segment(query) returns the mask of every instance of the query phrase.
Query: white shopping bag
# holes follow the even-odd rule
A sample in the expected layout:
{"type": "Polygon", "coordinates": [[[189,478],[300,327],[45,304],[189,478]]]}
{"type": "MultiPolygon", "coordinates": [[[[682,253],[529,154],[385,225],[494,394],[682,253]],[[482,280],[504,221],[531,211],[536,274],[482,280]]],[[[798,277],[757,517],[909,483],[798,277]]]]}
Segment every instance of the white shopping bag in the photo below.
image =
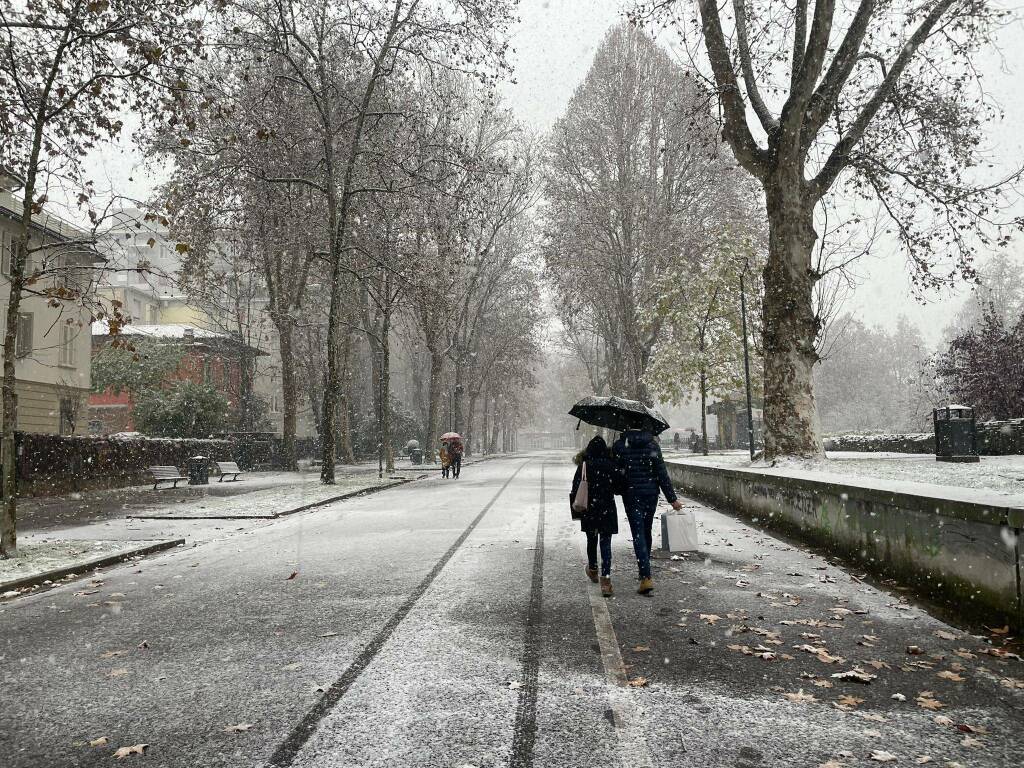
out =
{"type": "Polygon", "coordinates": [[[666,512],[661,515],[662,535],[662,549],[671,552],[690,552],[699,550],[699,542],[695,516],[692,510],[684,509],[679,511],[666,512]]]}

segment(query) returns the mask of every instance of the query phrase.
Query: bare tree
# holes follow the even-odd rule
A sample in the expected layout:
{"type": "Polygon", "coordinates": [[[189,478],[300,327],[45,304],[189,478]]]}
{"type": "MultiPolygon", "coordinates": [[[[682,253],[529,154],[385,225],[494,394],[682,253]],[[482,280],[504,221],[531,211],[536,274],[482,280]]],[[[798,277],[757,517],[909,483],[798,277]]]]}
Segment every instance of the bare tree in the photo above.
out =
{"type": "MultiPolygon", "coordinates": [[[[194,0],[109,0],[99,3],[76,0],[41,0],[27,4],[5,4],[0,10],[0,136],[0,167],[22,179],[23,204],[11,263],[4,342],[2,438],[3,512],[0,521],[0,556],[15,555],[16,480],[14,448],[17,402],[15,387],[15,350],[20,302],[27,286],[41,278],[25,271],[32,253],[40,244],[32,220],[41,214],[50,194],[62,186],[87,207],[93,190],[82,174],[81,159],[100,142],[119,135],[123,110],[130,109],[147,119],[175,89],[183,86],[181,67],[202,45],[200,16],[193,15],[194,0]]],[[[94,221],[98,214],[89,208],[94,221]]]]}
{"type": "Polygon", "coordinates": [[[715,191],[728,188],[733,162],[727,153],[721,153],[706,94],[669,55],[642,31],[623,23],[610,31],[596,53],[591,69],[552,132],[544,211],[546,238],[544,249],[548,278],[555,290],[563,322],[579,339],[590,333],[601,338],[609,388],[614,392],[650,401],[643,378],[661,328],[659,323],[642,323],[641,314],[657,302],[656,285],[661,274],[692,256],[696,223],[713,217],[712,205],[715,191]]]}
{"type": "Polygon", "coordinates": [[[770,235],[769,257],[764,271],[765,421],[766,459],[787,455],[822,457],[823,453],[812,382],[821,322],[814,309],[814,288],[821,276],[815,269],[815,207],[837,184],[855,198],[879,200],[888,217],[888,226],[904,248],[918,284],[927,287],[961,276],[971,277],[975,247],[1005,240],[1006,234],[1000,214],[1003,185],[981,182],[971,169],[978,165],[983,125],[998,112],[985,93],[972,57],[991,42],[991,31],[1006,14],[984,0],[927,0],[923,3],[862,0],[846,7],[829,0],[785,2],[781,0],[735,0],[727,6],[705,0],[688,7],[675,0],[641,1],[635,16],[673,24],[687,42],[690,29],[698,29],[718,94],[726,138],[740,164],[759,181],[765,193],[770,235]]]}

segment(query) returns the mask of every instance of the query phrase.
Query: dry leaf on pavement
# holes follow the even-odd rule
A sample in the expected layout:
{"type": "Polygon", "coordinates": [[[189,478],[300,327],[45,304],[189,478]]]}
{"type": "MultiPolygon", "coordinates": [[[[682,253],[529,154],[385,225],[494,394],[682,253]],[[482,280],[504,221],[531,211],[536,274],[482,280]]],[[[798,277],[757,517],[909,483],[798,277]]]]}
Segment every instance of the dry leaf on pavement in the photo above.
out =
{"type": "Polygon", "coordinates": [[[850,681],[865,684],[869,684],[878,677],[856,667],[849,670],[832,674],[832,678],[846,681],[850,681]]]}
{"type": "Polygon", "coordinates": [[[937,673],[937,677],[955,682],[962,682],[966,679],[955,672],[949,671],[942,671],[937,673]]]}
{"type": "Polygon", "coordinates": [[[943,708],[945,705],[939,701],[933,698],[933,694],[929,691],[925,691],[920,693],[916,698],[917,705],[925,709],[933,711],[943,708]]]}
{"type": "Polygon", "coordinates": [[[629,686],[636,688],[645,687],[649,684],[649,680],[644,677],[637,677],[629,680],[629,686]]]}
{"type": "Polygon", "coordinates": [[[844,695],[837,700],[836,705],[841,708],[852,707],[856,707],[864,702],[864,699],[847,695],[844,695]]]}
{"type": "Polygon", "coordinates": [[[144,743],[130,746],[120,747],[115,751],[113,756],[117,759],[123,759],[134,754],[144,755],[149,745],[144,743]]]}
{"type": "Polygon", "coordinates": [[[919,755],[915,760],[915,764],[926,764],[932,762],[932,757],[925,755],[919,755]]]}
{"type": "Polygon", "coordinates": [[[943,630],[936,630],[933,634],[941,639],[953,641],[958,639],[958,636],[956,634],[943,630]]]}
{"type": "Polygon", "coordinates": [[[89,741],[89,746],[93,747],[102,746],[106,745],[109,740],[107,736],[101,736],[89,741]]]}
{"type": "Polygon", "coordinates": [[[713,625],[723,617],[713,614],[700,614],[699,618],[706,621],[709,624],[713,625]]]}
{"type": "Polygon", "coordinates": [[[938,715],[933,718],[933,721],[938,725],[951,727],[954,726],[954,721],[947,716],[943,715],[938,715]]]}
{"type": "Polygon", "coordinates": [[[298,571],[293,571],[285,580],[287,581],[294,580],[298,575],[298,571]]]}
{"type": "Polygon", "coordinates": [[[811,694],[805,693],[802,688],[797,692],[788,692],[783,694],[784,698],[791,702],[798,703],[811,702],[815,702],[818,700],[811,694]]]}
{"type": "Polygon", "coordinates": [[[1005,625],[1001,628],[995,628],[985,627],[991,634],[996,635],[1007,635],[1009,632],[1009,625],[1005,625]]]}
{"type": "Polygon", "coordinates": [[[253,723],[238,723],[240,724],[226,726],[223,730],[227,733],[236,733],[243,732],[247,731],[253,727],[253,723]]]}
{"type": "Polygon", "coordinates": [[[644,645],[639,645],[635,646],[631,649],[635,652],[647,652],[651,651],[650,646],[644,645]]]}
{"type": "Polygon", "coordinates": [[[898,760],[898,757],[894,754],[890,752],[882,750],[874,750],[869,757],[870,759],[879,762],[894,762],[898,760]]]}
{"type": "Polygon", "coordinates": [[[982,746],[983,742],[980,740],[968,735],[966,735],[960,742],[961,745],[967,747],[973,747],[982,746]]]}

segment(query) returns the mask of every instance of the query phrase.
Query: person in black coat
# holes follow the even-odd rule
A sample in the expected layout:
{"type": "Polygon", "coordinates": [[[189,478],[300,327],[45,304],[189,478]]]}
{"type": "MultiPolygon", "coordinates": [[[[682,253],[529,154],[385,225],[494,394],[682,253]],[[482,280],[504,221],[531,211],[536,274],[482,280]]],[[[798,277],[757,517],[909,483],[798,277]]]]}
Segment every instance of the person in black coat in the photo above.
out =
{"type": "Polygon", "coordinates": [[[603,437],[597,436],[573,459],[577,465],[570,495],[570,507],[574,503],[580,485],[585,463],[588,486],[588,507],[580,518],[581,529],[587,536],[588,565],[585,572],[592,581],[598,582],[597,550],[600,545],[601,558],[600,581],[602,594],[609,598],[613,593],[610,576],[611,566],[611,537],[618,532],[618,517],[614,496],[622,491],[621,474],[603,437]]]}

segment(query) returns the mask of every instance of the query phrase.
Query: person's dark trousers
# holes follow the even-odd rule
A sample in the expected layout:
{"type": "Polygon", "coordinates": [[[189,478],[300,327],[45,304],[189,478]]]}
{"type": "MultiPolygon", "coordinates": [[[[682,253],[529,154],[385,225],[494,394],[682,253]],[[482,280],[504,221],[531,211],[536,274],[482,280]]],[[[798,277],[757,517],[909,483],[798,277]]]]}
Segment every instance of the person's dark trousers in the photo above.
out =
{"type": "Polygon", "coordinates": [[[597,569],[597,554],[598,544],[600,544],[601,562],[601,566],[600,575],[606,577],[610,576],[612,555],[611,548],[612,534],[599,533],[592,531],[586,531],[588,563],[589,567],[597,569]]]}
{"type": "Polygon", "coordinates": [[[452,469],[454,477],[457,478],[459,477],[461,470],[462,457],[460,455],[456,455],[452,461],[452,469]]]}
{"type": "Polygon", "coordinates": [[[647,496],[624,496],[624,505],[631,532],[640,578],[649,578],[651,574],[650,559],[653,522],[658,500],[657,494],[647,496]]]}

